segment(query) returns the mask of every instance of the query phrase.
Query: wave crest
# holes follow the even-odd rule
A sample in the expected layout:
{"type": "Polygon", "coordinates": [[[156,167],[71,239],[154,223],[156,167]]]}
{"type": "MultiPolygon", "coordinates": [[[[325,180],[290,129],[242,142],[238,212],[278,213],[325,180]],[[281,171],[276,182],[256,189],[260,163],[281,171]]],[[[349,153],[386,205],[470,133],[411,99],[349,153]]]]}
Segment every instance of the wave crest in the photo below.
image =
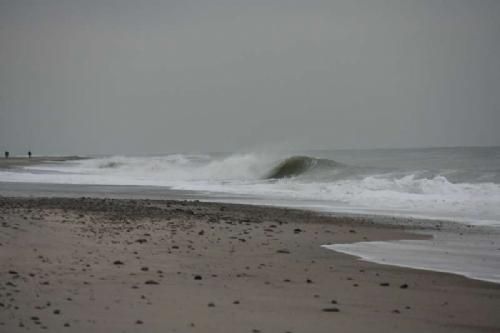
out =
{"type": "Polygon", "coordinates": [[[292,156],[282,161],[276,166],[266,175],[265,179],[278,179],[294,177],[299,176],[312,171],[330,170],[341,166],[341,164],[335,161],[327,159],[321,159],[305,156],[292,156]]]}

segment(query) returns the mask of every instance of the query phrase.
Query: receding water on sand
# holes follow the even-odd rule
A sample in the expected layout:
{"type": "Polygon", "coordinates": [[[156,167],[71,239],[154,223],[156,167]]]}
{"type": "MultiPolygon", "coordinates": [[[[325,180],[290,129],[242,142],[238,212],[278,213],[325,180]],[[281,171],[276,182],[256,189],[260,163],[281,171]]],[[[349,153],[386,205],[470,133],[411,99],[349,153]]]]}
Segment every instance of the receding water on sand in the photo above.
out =
{"type": "Polygon", "coordinates": [[[471,278],[491,282],[500,283],[500,234],[498,230],[490,230],[490,233],[464,234],[442,232],[433,234],[433,240],[403,240],[384,242],[377,241],[371,242],[361,242],[349,244],[342,244],[324,245],[325,248],[359,257],[363,260],[384,264],[458,274],[471,278]]]}

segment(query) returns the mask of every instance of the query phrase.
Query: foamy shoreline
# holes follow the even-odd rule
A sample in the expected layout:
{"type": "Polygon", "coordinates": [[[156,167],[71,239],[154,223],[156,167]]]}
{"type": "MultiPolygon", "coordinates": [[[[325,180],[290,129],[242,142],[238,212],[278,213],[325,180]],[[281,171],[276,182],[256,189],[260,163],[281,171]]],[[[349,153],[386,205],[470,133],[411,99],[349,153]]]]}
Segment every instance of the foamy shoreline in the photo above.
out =
{"type": "MultiPolygon", "coordinates": [[[[395,154],[377,151],[366,160],[356,153],[329,152],[292,155],[284,153],[178,154],[170,154],[151,156],[104,156],[65,161],[40,158],[39,162],[23,160],[26,164],[19,168],[2,169],[0,160],[0,182],[38,183],[72,185],[126,186],[142,186],[147,189],[157,187],[164,189],[205,193],[207,197],[245,199],[245,202],[272,203],[277,206],[293,206],[333,212],[380,215],[457,221],[462,223],[479,225],[500,224],[500,178],[495,157],[496,149],[489,149],[490,159],[474,151],[455,149],[448,152],[440,152],[444,155],[437,160],[434,150],[418,153],[419,159],[415,158],[416,151],[402,152],[395,154]],[[389,160],[381,163],[381,157],[389,160]]],[[[363,152],[363,156],[370,156],[370,152],[363,152]]]]}

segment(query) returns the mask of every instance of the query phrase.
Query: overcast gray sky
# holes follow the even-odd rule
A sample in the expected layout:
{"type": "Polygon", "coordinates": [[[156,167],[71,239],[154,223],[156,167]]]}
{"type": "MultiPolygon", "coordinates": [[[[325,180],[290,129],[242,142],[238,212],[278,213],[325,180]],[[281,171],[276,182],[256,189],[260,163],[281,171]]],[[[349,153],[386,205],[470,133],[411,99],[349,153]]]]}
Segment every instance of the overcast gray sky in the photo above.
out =
{"type": "Polygon", "coordinates": [[[500,0],[364,0],[212,0],[0,0],[0,148],[23,154],[28,148],[39,154],[154,153],[181,151],[236,151],[279,146],[287,148],[352,148],[481,145],[500,145],[500,0]]]}

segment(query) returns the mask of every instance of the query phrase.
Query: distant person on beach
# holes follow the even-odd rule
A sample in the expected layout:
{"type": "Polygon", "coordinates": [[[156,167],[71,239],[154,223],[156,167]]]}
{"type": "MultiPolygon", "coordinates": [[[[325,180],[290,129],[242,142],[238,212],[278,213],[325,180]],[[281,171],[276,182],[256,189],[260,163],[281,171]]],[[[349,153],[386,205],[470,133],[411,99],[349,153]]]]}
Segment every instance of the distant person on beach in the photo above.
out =
{"type": "Polygon", "coordinates": [[[28,151],[28,157],[30,160],[32,155],[31,151],[28,151]]]}
{"type": "Polygon", "coordinates": [[[5,151],[5,157],[6,159],[9,158],[9,152],[7,151],[5,151]]]}

